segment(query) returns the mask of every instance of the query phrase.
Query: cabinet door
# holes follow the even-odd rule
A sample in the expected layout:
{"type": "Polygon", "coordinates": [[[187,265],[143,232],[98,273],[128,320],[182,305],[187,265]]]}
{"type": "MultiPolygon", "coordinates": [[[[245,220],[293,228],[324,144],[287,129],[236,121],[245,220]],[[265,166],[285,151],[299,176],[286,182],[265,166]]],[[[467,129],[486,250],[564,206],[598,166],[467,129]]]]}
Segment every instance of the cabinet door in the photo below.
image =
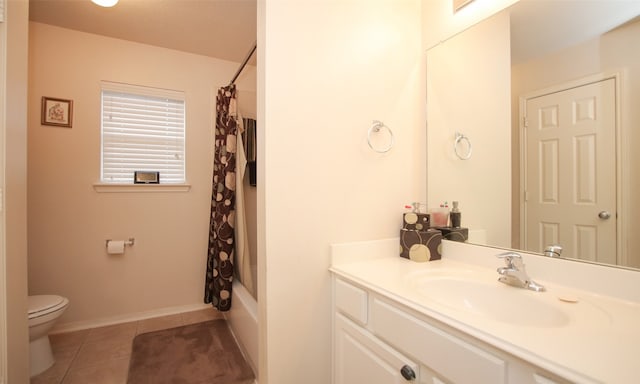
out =
{"type": "Polygon", "coordinates": [[[509,376],[508,384],[570,384],[571,382],[558,376],[543,370],[524,361],[515,358],[510,361],[509,376]]]}
{"type": "Polygon", "coordinates": [[[340,314],[336,313],[335,317],[334,354],[334,384],[400,384],[418,380],[419,371],[418,365],[375,337],[367,331],[340,314]]]}
{"type": "Polygon", "coordinates": [[[451,384],[443,378],[427,367],[423,365],[420,369],[420,378],[421,376],[420,384],[451,384]]]}

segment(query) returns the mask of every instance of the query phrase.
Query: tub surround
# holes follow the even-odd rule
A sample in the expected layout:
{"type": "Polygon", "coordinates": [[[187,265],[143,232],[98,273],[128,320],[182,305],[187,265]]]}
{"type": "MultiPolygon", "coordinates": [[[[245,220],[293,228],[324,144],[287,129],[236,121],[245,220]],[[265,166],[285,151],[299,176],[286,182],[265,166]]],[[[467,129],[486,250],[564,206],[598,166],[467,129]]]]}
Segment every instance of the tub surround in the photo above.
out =
{"type": "Polygon", "coordinates": [[[259,347],[258,342],[259,338],[258,315],[258,306],[256,301],[245,287],[236,279],[233,284],[233,304],[228,312],[224,312],[224,316],[228,323],[241,350],[256,376],[258,378],[258,359],[259,347]]]}
{"type": "Polygon", "coordinates": [[[415,285],[416,277],[427,280],[430,273],[441,271],[440,276],[462,272],[482,281],[497,281],[496,268],[504,264],[494,256],[505,250],[447,241],[443,241],[443,260],[419,263],[398,257],[398,238],[378,241],[333,245],[331,272],[338,277],[440,322],[503,351],[573,382],[588,383],[624,383],[637,381],[637,357],[640,347],[640,272],[570,261],[545,258],[522,253],[529,277],[547,287],[547,292],[535,292],[513,287],[503,286],[522,296],[524,304],[529,299],[543,302],[569,316],[559,323],[526,325],[510,323],[456,308],[426,295],[415,285]]]}

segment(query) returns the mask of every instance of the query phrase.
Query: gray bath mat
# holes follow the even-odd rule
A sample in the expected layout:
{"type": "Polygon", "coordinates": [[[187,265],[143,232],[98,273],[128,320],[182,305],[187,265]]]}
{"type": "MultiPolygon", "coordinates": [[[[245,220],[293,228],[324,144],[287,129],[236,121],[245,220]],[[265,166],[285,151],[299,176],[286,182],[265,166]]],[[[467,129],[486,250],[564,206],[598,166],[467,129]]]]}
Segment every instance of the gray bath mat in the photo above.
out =
{"type": "Polygon", "coordinates": [[[134,338],[130,363],[127,384],[250,384],[254,382],[254,375],[249,365],[245,360],[228,328],[225,320],[220,319],[176,328],[141,334],[134,338]]]}

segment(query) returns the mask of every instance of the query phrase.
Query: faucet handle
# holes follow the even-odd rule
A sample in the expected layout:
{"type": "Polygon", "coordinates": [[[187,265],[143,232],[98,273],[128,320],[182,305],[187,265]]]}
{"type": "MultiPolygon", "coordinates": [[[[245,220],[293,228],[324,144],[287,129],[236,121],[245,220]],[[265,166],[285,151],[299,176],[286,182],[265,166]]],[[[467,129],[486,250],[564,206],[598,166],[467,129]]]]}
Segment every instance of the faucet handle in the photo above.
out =
{"type": "Polygon", "coordinates": [[[546,256],[553,257],[560,257],[561,254],[563,249],[561,245],[555,244],[546,247],[544,251],[544,255],[546,256]]]}
{"type": "Polygon", "coordinates": [[[519,268],[523,266],[522,257],[521,255],[515,252],[510,251],[508,252],[501,253],[495,256],[497,257],[505,260],[505,264],[506,264],[508,268],[519,268]]]}

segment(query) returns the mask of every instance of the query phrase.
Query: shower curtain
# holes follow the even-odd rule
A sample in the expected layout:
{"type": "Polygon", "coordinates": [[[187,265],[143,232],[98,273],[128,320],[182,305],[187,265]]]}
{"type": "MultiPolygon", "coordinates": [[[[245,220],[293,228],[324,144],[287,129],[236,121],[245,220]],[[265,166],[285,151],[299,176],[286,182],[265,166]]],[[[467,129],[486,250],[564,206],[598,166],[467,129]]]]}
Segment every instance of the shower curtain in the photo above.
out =
{"type": "Polygon", "coordinates": [[[218,89],[216,108],[215,144],[214,153],[213,177],[208,251],[204,303],[210,303],[220,311],[228,311],[231,306],[231,299],[234,263],[236,204],[236,166],[237,136],[238,130],[236,104],[236,90],[234,84],[218,89]]]}

